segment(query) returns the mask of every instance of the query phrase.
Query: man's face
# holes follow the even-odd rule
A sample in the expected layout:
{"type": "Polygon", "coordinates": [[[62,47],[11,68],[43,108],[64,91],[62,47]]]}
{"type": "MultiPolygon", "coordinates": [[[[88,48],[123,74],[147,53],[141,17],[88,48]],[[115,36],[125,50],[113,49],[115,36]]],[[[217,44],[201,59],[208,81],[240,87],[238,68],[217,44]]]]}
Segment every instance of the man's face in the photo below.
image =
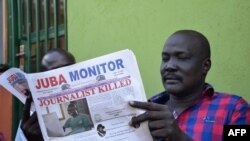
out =
{"type": "Polygon", "coordinates": [[[77,115],[77,111],[75,107],[70,106],[71,107],[68,107],[67,111],[69,112],[67,113],[73,117],[75,117],[77,115]]]}
{"type": "Polygon", "coordinates": [[[22,80],[18,82],[14,85],[14,88],[19,92],[25,95],[26,95],[26,90],[28,90],[29,89],[28,84],[26,80],[22,80]]]}
{"type": "Polygon", "coordinates": [[[184,96],[185,96],[185,93],[189,93],[195,90],[202,82],[203,81],[202,66],[203,59],[200,47],[197,45],[197,41],[193,38],[182,34],[175,34],[170,37],[166,43],[163,49],[162,54],[162,63],[160,69],[163,84],[165,88],[169,93],[179,97],[184,96]]]}
{"type": "Polygon", "coordinates": [[[103,127],[100,127],[97,129],[101,132],[103,132],[103,127]]]}

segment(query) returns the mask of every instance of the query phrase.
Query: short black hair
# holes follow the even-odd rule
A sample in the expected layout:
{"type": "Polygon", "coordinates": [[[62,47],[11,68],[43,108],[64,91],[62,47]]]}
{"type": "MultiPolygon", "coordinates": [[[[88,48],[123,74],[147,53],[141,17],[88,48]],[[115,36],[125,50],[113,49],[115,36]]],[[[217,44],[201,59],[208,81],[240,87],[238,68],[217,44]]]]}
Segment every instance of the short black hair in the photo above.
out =
{"type": "Polygon", "coordinates": [[[97,129],[102,128],[104,129],[105,128],[102,124],[98,124],[97,129]]]}
{"type": "Polygon", "coordinates": [[[187,35],[193,37],[199,41],[201,48],[202,46],[205,50],[205,54],[206,52],[205,57],[211,58],[209,57],[211,57],[210,44],[207,38],[201,33],[197,31],[193,30],[189,30],[185,29],[186,30],[179,30],[172,34],[173,35],[178,34],[182,34],[187,35]]]}
{"type": "Polygon", "coordinates": [[[74,103],[70,103],[68,106],[68,108],[73,108],[78,109],[76,104],[74,103]]]}
{"type": "Polygon", "coordinates": [[[8,70],[10,67],[8,64],[0,64],[0,73],[2,73],[8,70]]]}
{"type": "Polygon", "coordinates": [[[61,54],[66,57],[69,62],[73,64],[75,64],[76,60],[75,62],[75,58],[71,53],[64,49],[60,48],[52,48],[54,49],[50,49],[45,55],[51,53],[56,52],[61,54]]]}
{"type": "Polygon", "coordinates": [[[64,49],[60,48],[55,48],[51,49],[43,55],[41,62],[41,71],[45,71],[58,68],[61,67],[68,66],[76,63],[75,58],[71,53],[64,49]],[[50,64],[53,63],[51,64],[58,62],[58,61],[62,63],[60,64],[55,65],[57,66],[52,66],[51,68],[50,64]],[[56,58],[51,58],[51,56],[52,55],[56,58]],[[46,59],[48,56],[48,60],[46,59]],[[58,56],[59,58],[56,57],[58,56]]]}

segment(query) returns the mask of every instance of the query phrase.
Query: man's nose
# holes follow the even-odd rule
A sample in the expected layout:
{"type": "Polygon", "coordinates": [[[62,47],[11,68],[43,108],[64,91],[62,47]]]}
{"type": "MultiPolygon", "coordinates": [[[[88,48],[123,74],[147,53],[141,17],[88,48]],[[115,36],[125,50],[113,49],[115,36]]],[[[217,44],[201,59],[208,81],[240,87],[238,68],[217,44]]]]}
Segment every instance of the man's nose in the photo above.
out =
{"type": "Polygon", "coordinates": [[[167,62],[166,62],[164,67],[165,71],[176,71],[177,70],[177,66],[174,60],[172,59],[170,60],[167,62]]]}

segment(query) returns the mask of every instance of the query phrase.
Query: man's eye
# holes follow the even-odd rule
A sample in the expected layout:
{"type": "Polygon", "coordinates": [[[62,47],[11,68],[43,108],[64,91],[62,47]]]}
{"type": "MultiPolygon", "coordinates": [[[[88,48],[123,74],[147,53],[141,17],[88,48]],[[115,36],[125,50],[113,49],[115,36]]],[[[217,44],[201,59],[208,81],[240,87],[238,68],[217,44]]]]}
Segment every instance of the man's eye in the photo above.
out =
{"type": "Polygon", "coordinates": [[[184,57],[180,57],[177,59],[182,60],[186,60],[188,58],[184,57]]]}
{"type": "Polygon", "coordinates": [[[178,56],[178,59],[181,60],[186,60],[190,58],[187,56],[178,56]]]}
{"type": "Polygon", "coordinates": [[[167,61],[169,60],[169,57],[162,57],[162,61],[166,62],[167,61]]]}

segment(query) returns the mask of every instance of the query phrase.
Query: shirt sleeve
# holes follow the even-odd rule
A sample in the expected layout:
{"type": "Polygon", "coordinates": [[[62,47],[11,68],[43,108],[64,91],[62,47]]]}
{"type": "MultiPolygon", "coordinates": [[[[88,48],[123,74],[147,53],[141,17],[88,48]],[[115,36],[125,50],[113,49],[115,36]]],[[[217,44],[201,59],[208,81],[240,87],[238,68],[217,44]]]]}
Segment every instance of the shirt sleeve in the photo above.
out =
{"type": "Polygon", "coordinates": [[[19,125],[15,139],[15,141],[27,141],[27,140],[21,128],[20,129],[21,120],[19,124],[19,125]]]}
{"type": "Polygon", "coordinates": [[[87,130],[90,130],[92,128],[93,124],[89,116],[85,114],[82,114],[81,116],[81,120],[84,122],[82,123],[84,128],[87,130]]]}
{"type": "Polygon", "coordinates": [[[250,123],[250,105],[242,98],[240,98],[236,103],[235,109],[232,114],[231,119],[231,123],[229,124],[236,125],[249,125],[250,123]]]}
{"type": "Polygon", "coordinates": [[[69,128],[70,126],[70,119],[72,118],[69,118],[65,123],[63,126],[65,128],[69,128]]]}
{"type": "Polygon", "coordinates": [[[91,127],[92,125],[92,123],[89,116],[87,114],[85,120],[85,121],[87,125],[87,127],[91,127]]]}

